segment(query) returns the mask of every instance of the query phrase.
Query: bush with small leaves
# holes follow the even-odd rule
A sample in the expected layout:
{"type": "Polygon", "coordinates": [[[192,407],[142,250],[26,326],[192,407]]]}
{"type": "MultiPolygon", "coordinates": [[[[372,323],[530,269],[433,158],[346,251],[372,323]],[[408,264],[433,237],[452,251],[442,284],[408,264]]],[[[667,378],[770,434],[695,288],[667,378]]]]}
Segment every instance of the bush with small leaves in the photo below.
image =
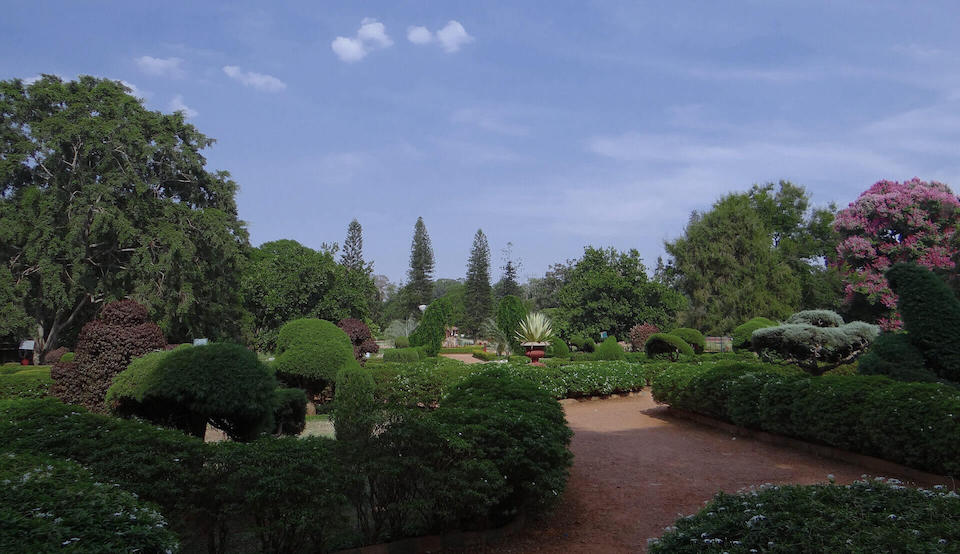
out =
{"type": "Polygon", "coordinates": [[[630,343],[634,352],[640,352],[644,350],[647,339],[652,335],[661,331],[656,325],[648,323],[634,325],[629,332],[630,343]]]}
{"type": "Polygon", "coordinates": [[[296,436],[304,431],[308,399],[305,392],[301,389],[280,387],[274,390],[273,403],[273,419],[275,427],[275,434],[282,435],[296,436]]]}
{"type": "Polygon", "coordinates": [[[615,337],[610,336],[594,350],[594,359],[600,361],[610,361],[623,360],[626,358],[624,350],[618,343],[615,337]]]}
{"type": "Polygon", "coordinates": [[[51,370],[52,385],[50,391],[52,395],[68,403],[81,405],[93,411],[103,411],[105,397],[115,375],[125,370],[131,360],[154,350],[164,349],[166,342],[162,332],[158,326],[148,320],[146,308],[131,300],[123,300],[105,305],[98,319],[84,325],[77,340],[75,361],[71,362],[58,362],[51,370]]]}
{"type": "Polygon", "coordinates": [[[330,322],[317,319],[301,319],[284,324],[278,335],[278,349],[274,367],[280,379],[289,385],[305,389],[312,394],[317,392],[333,382],[338,372],[345,368],[358,366],[351,341],[345,332],[330,322]]]}
{"type": "Polygon", "coordinates": [[[383,358],[385,362],[410,363],[417,363],[420,359],[420,355],[416,349],[412,348],[395,348],[393,349],[385,349],[383,352],[383,358]]]}
{"type": "Polygon", "coordinates": [[[871,347],[858,361],[858,373],[865,375],[884,375],[900,381],[917,381],[932,382],[937,380],[937,375],[925,367],[925,361],[922,353],[914,346],[907,334],[889,331],[881,334],[874,342],[871,347]]]}
{"type": "Polygon", "coordinates": [[[788,324],[803,324],[812,325],[816,327],[839,327],[844,325],[844,321],[840,315],[830,310],[805,310],[792,315],[784,322],[788,324]]]}
{"type": "Polygon", "coordinates": [[[367,354],[374,354],[379,351],[379,347],[375,341],[369,328],[363,321],[353,318],[347,318],[339,321],[337,325],[340,328],[347,334],[352,343],[355,357],[360,364],[364,365],[367,354]]]}
{"type": "Polygon", "coordinates": [[[449,322],[451,307],[448,299],[440,298],[431,302],[426,309],[419,324],[409,337],[411,347],[423,347],[424,351],[431,357],[436,356],[440,350],[446,337],[446,326],[449,322]]]}
{"type": "Polygon", "coordinates": [[[546,354],[549,358],[564,358],[569,359],[570,355],[570,350],[566,343],[559,336],[554,336],[550,341],[550,346],[547,347],[546,354]]]}
{"type": "Polygon", "coordinates": [[[340,371],[337,376],[334,409],[332,416],[336,433],[337,441],[361,441],[367,439],[371,436],[376,419],[375,383],[373,378],[368,371],[360,368],[347,368],[340,371]]]}
{"type": "Polygon", "coordinates": [[[410,347],[410,342],[408,337],[403,336],[399,336],[394,339],[394,345],[396,349],[406,348],[410,347]]]}
{"type": "Polygon", "coordinates": [[[878,335],[880,330],[877,326],[858,321],[834,326],[824,327],[803,323],[789,323],[777,326],[762,328],[754,331],[751,340],[752,347],[764,360],[795,364],[815,375],[819,375],[840,365],[850,363],[867,350],[878,335]]]}

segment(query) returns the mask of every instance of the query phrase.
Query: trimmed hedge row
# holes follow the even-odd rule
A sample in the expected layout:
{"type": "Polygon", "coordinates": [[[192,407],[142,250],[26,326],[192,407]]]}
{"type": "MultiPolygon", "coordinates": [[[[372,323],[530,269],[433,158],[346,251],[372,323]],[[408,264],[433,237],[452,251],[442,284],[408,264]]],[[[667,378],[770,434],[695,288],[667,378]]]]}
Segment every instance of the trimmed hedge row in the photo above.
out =
{"type": "Polygon", "coordinates": [[[906,488],[897,481],[878,478],[872,481],[859,481],[843,486],[833,484],[770,486],[737,494],[719,493],[696,514],[678,519],[661,538],[650,540],[650,553],[752,552],[785,552],[808,553],[836,552],[956,552],[960,547],[960,496],[953,492],[906,488]]]}
{"type": "Polygon", "coordinates": [[[946,385],[927,383],[905,383],[878,376],[840,375],[810,377],[788,369],[739,362],[705,366],[682,365],[665,369],[652,379],[652,392],[655,400],[675,407],[705,414],[743,426],[796,437],[883,458],[917,468],[943,474],[960,476],[960,390],[946,385]]]}

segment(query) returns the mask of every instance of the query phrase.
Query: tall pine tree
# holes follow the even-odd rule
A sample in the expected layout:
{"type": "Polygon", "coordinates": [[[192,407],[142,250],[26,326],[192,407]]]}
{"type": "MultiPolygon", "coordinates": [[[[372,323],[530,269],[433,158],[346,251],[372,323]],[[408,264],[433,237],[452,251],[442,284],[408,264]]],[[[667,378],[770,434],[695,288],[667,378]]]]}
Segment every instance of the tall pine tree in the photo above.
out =
{"type": "Polygon", "coordinates": [[[466,278],[465,306],[466,312],[465,317],[466,331],[471,334],[476,334],[485,320],[492,314],[492,291],[490,283],[490,252],[487,239],[482,230],[478,229],[475,235],[467,269],[466,278]]]}
{"type": "Polygon", "coordinates": [[[506,247],[502,251],[504,263],[501,267],[503,274],[500,280],[495,287],[495,293],[498,300],[510,295],[520,297],[523,295],[518,280],[519,263],[514,263],[512,253],[513,244],[509,241],[506,247]]]}
{"type": "Polygon", "coordinates": [[[349,224],[340,264],[347,268],[353,270],[363,271],[367,269],[362,252],[363,247],[362,228],[357,219],[353,219],[349,224]]]}
{"type": "Polygon", "coordinates": [[[419,217],[416,223],[411,247],[410,264],[406,289],[412,311],[418,306],[429,304],[432,298],[433,287],[434,255],[430,239],[422,217],[419,217]]]}

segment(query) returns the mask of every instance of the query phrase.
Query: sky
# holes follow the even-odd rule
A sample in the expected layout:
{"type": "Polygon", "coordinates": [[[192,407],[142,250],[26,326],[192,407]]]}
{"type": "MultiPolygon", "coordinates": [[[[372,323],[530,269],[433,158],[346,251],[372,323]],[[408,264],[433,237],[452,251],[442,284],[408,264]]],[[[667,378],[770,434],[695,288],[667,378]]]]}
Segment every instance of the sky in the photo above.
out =
{"type": "Polygon", "coordinates": [[[752,184],[789,180],[807,188],[815,205],[846,205],[877,180],[936,179],[960,190],[960,4],[950,1],[786,1],[608,2],[604,1],[444,2],[110,2],[9,2],[0,18],[0,79],[90,75],[125,81],[151,110],[183,111],[200,131],[218,141],[206,152],[209,170],[228,170],[239,185],[238,205],[254,245],[286,237],[311,247],[342,241],[354,217],[363,225],[365,258],[396,283],[405,279],[415,220],[422,215],[433,243],[437,278],[463,277],[475,230],[481,227],[489,239],[494,267],[502,266],[502,251],[510,241],[524,277],[542,275],[549,265],[581,256],[585,245],[639,250],[650,270],[663,252],[663,242],[681,235],[692,210],[706,210],[724,194],[749,189],[752,184]]]}

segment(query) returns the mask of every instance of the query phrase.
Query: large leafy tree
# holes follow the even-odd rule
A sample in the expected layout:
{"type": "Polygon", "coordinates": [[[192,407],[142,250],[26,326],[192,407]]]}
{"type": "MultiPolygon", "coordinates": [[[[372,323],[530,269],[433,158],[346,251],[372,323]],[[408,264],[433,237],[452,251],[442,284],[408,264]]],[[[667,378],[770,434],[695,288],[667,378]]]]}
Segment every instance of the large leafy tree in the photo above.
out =
{"type": "Polygon", "coordinates": [[[478,229],[475,235],[467,267],[465,289],[465,328],[468,333],[475,334],[479,332],[482,325],[491,315],[493,304],[493,299],[490,281],[490,252],[487,239],[482,230],[478,229]]]}
{"type": "Polygon", "coordinates": [[[316,251],[291,240],[279,240],[265,243],[259,247],[251,250],[250,261],[242,277],[242,295],[251,320],[250,331],[258,347],[269,350],[273,348],[279,328],[289,321],[302,318],[314,318],[337,321],[347,318],[365,319],[369,314],[369,295],[376,291],[373,282],[362,273],[336,263],[332,251],[316,251]]]}
{"type": "Polygon", "coordinates": [[[960,238],[960,200],[945,184],[914,179],[906,182],[886,181],[877,182],[837,215],[835,226],[842,240],[837,247],[838,265],[842,273],[847,303],[859,307],[858,316],[877,322],[886,330],[899,328],[902,324],[897,310],[897,298],[883,274],[896,262],[913,262],[939,273],[957,287],[956,268],[960,238]]]}
{"type": "Polygon", "coordinates": [[[432,298],[433,288],[434,254],[429,236],[423,218],[419,217],[415,225],[414,234],[411,246],[410,265],[408,272],[408,282],[405,287],[408,302],[413,303],[407,307],[410,311],[416,310],[417,306],[429,304],[432,298]]]}
{"type": "Polygon", "coordinates": [[[55,346],[62,335],[89,318],[104,301],[128,297],[144,302],[171,342],[196,336],[229,337],[238,333],[240,306],[238,281],[248,243],[246,228],[237,216],[235,184],[226,172],[207,172],[201,151],[214,142],[185,121],[183,115],[147,111],[122,83],[85,76],[67,83],[49,75],[27,86],[20,80],[0,82],[0,255],[12,277],[16,303],[30,319],[38,356],[55,346]]]}
{"type": "Polygon", "coordinates": [[[566,336],[581,334],[597,338],[602,330],[625,340],[631,327],[638,323],[649,322],[662,327],[667,326],[675,320],[678,312],[686,306],[682,295],[661,284],[649,280],[644,266],[637,251],[619,252],[613,248],[603,249],[586,247],[582,258],[566,271],[564,283],[557,292],[557,308],[554,312],[555,326],[566,336]]]}
{"type": "Polygon", "coordinates": [[[658,268],[658,280],[673,284],[689,298],[690,306],[682,315],[683,324],[711,333],[725,333],[754,316],[784,318],[802,308],[834,308],[839,300],[839,286],[834,273],[827,268],[824,258],[830,254],[838,238],[832,230],[832,207],[812,210],[806,190],[789,182],[780,182],[777,191],[773,185],[754,186],[749,192],[724,196],[706,213],[693,213],[682,237],[664,245],[672,260],[666,268],[658,268]]]}

